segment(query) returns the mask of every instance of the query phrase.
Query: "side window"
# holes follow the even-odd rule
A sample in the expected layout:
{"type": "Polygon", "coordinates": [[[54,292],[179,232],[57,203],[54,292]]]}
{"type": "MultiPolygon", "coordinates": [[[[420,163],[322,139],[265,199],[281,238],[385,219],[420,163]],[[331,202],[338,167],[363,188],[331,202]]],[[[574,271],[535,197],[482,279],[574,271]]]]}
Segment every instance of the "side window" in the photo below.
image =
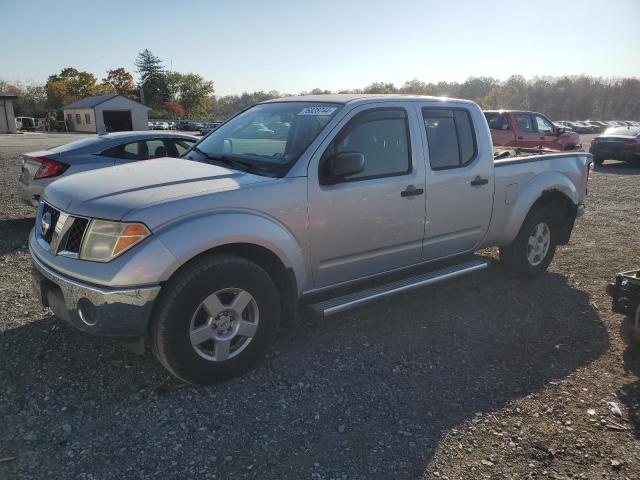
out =
{"type": "Polygon", "coordinates": [[[89,113],[85,113],[85,123],[88,125],[92,124],[91,123],[91,115],[89,113]]]}
{"type": "Polygon", "coordinates": [[[505,115],[497,113],[487,113],[485,114],[490,130],[509,130],[508,120],[505,115]]]}
{"type": "Polygon", "coordinates": [[[422,111],[427,137],[430,165],[433,170],[437,170],[460,167],[468,164],[476,157],[477,149],[474,131],[470,116],[466,110],[458,109],[434,108],[424,107],[422,111]]]}
{"type": "Polygon", "coordinates": [[[520,130],[526,132],[533,132],[534,130],[530,114],[515,114],[515,120],[520,130]]]}
{"type": "Polygon", "coordinates": [[[541,132],[553,132],[554,128],[550,121],[549,121],[545,118],[541,116],[536,115],[535,117],[538,131],[541,132]]]}
{"type": "Polygon", "coordinates": [[[164,157],[168,156],[168,152],[163,140],[159,139],[154,139],[152,140],[147,140],[146,142],[148,154],[148,158],[150,159],[164,157]]]}
{"type": "Polygon", "coordinates": [[[326,166],[341,153],[353,152],[362,153],[365,161],[364,169],[360,172],[344,178],[345,182],[405,174],[411,172],[410,147],[410,138],[406,111],[401,108],[386,108],[369,110],[358,114],[344,127],[324,153],[320,165],[326,168],[321,171],[321,177],[327,178],[328,174],[326,166]]]}
{"type": "Polygon", "coordinates": [[[172,143],[172,144],[176,150],[176,154],[179,158],[180,157],[186,153],[193,145],[195,143],[194,141],[180,140],[174,140],[170,142],[172,143]]]}
{"type": "Polygon", "coordinates": [[[81,124],[81,115],[79,114],[75,114],[75,123],[77,124],[81,124]]]}
{"type": "Polygon", "coordinates": [[[148,158],[146,142],[140,141],[117,146],[106,150],[101,154],[105,156],[130,160],[142,160],[148,158]]]}

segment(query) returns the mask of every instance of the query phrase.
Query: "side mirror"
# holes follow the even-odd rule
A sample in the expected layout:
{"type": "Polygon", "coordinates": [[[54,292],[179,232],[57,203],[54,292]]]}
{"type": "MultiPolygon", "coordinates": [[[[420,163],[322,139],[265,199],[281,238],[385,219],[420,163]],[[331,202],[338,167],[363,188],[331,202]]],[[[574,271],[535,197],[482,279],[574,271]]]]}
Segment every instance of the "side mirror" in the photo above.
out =
{"type": "Polygon", "coordinates": [[[565,133],[566,132],[566,128],[564,127],[558,127],[556,130],[557,135],[560,135],[565,133]]]}
{"type": "Polygon", "coordinates": [[[327,167],[325,171],[329,178],[326,179],[327,183],[332,183],[340,180],[346,177],[363,171],[365,164],[365,159],[363,154],[359,152],[343,152],[334,157],[327,159],[327,167]]]}

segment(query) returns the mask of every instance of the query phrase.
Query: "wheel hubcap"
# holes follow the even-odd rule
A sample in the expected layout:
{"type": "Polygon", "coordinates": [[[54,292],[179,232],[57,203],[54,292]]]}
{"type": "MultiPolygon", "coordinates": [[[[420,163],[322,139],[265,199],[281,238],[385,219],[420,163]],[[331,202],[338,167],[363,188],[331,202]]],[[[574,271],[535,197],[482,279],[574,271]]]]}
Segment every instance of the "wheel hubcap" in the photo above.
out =
{"type": "Polygon", "coordinates": [[[537,266],[545,259],[550,245],[550,230],[548,226],[545,222],[541,222],[534,227],[528,240],[527,249],[527,259],[532,266],[537,266]]]}
{"type": "Polygon", "coordinates": [[[236,288],[227,288],[215,292],[203,300],[196,309],[192,317],[190,325],[190,337],[191,345],[198,354],[207,360],[219,362],[227,360],[237,355],[246,348],[256,334],[259,320],[259,313],[257,303],[251,294],[244,290],[236,288]]]}

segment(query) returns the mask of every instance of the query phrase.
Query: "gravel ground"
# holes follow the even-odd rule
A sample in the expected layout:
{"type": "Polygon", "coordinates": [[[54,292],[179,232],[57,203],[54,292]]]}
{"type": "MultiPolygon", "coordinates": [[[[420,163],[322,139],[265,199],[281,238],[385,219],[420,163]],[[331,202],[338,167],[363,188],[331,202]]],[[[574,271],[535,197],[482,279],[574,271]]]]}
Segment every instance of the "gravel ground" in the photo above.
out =
{"type": "Polygon", "coordinates": [[[0,478],[176,478],[275,478],[348,479],[393,478],[455,479],[596,478],[637,479],[640,468],[640,351],[624,346],[617,333],[622,317],[612,313],[604,287],[616,272],[638,266],[640,229],[638,221],[640,170],[612,162],[597,170],[591,180],[587,214],[577,224],[570,245],[560,248],[548,273],[532,281],[513,276],[498,266],[453,282],[413,292],[323,321],[308,317],[294,331],[282,331],[270,356],[249,374],[223,384],[196,388],[177,383],[149,356],[135,356],[119,344],[75,331],[43,309],[31,293],[26,239],[33,222],[33,210],[17,203],[16,186],[21,152],[57,145],[78,135],[31,134],[0,137],[0,408],[0,478]],[[611,415],[608,401],[617,402],[622,418],[611,415]]]}

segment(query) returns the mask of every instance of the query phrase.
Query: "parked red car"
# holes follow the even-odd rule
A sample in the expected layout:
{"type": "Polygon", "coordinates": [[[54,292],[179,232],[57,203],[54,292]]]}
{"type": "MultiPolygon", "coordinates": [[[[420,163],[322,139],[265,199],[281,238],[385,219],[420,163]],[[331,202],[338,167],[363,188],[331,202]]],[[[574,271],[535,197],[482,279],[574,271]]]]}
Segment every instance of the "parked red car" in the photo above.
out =
{"type": "Polygon", "coordinates": [[[561,151],[581,148],[580,138],[578,134],[556,125],[543,114],[527,111],[495,110],[483,112],[489,125],[494,146],[501,146],[538,148],[539,147],[561,151]]]}

